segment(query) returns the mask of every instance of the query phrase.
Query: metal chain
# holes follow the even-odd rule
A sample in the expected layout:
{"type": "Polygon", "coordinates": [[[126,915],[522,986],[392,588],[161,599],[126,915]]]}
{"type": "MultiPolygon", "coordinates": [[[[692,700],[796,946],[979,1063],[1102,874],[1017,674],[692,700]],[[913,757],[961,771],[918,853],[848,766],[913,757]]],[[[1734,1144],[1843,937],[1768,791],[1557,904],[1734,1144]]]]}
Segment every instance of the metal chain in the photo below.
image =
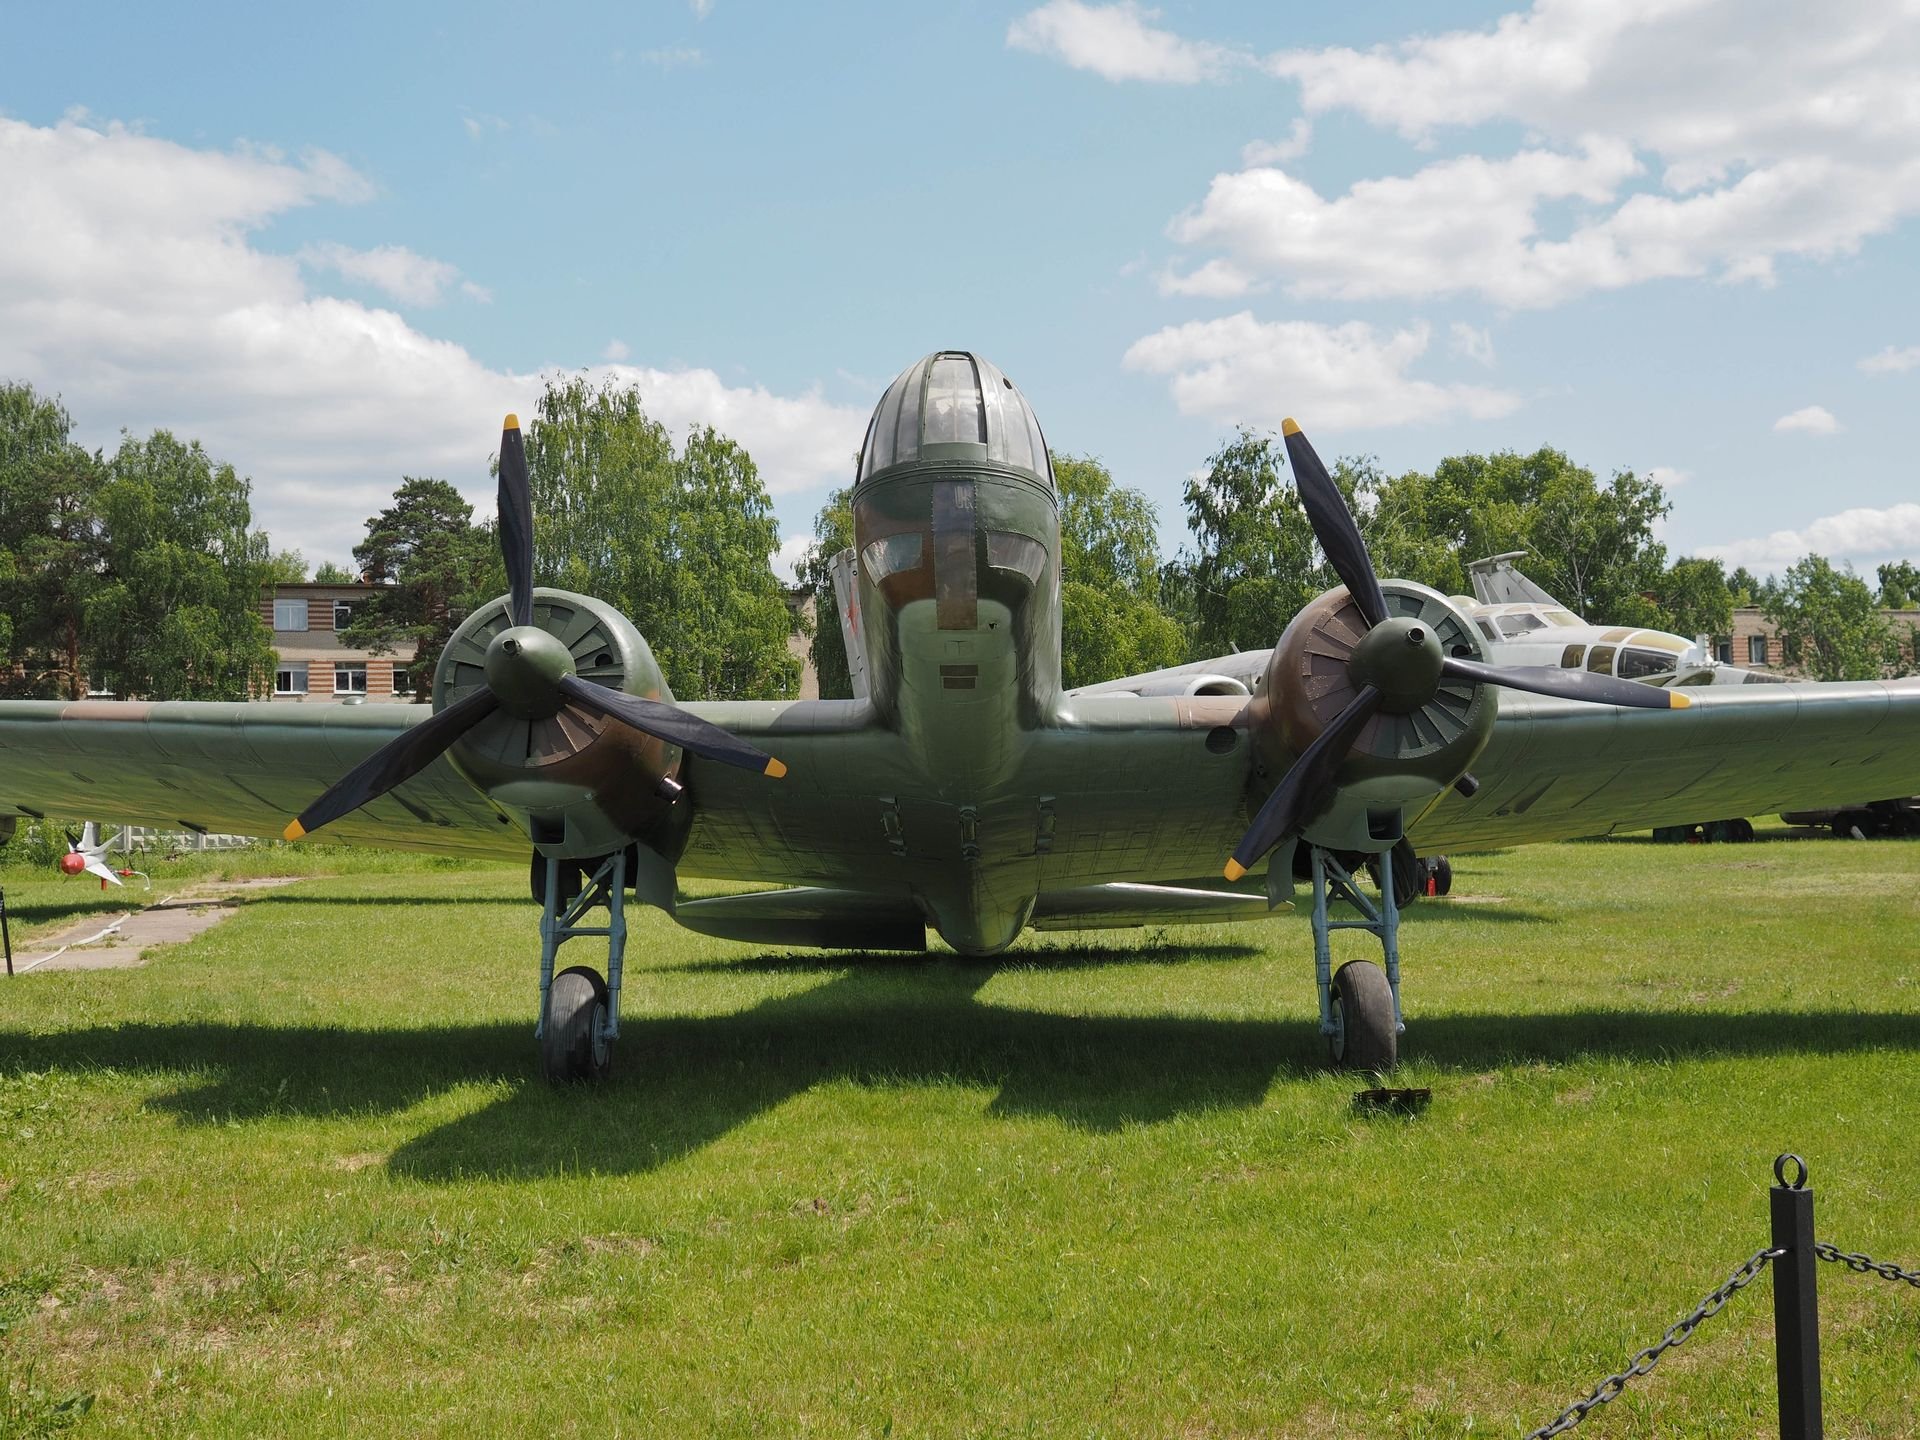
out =
{"type": "Polygon", "coordinates": [[[1731,1274],[1728,1280],[1706,1297],[1695,1309],[1667,1329],[1658,1343],[1636,1353],[1627,1369],[1606,1378],[1583,1399],[1573,1403],[1545,1425],[1528,1433],[1524,1440],[1547,1440],[1573,1429],[1593,1410],[1618,1398],[1630,1381],[1649,1375],[1667,1351],[1681,1345],[1703,1321],[1717,1314],[1731,1298],[1755,1279],[1770,1261],[1786,1253],[1781,1249],[1765,1249],[1755,1253],[1731,1274]]]}
{"type": "Polygon", "coordinates": [[[1877,1262],[1862,1254],[1843,1252],[1831,1244],[1817,1242],[1813,1248],[1817,1259],[1843,1264],[1849,1269],[1858,1273],[1873,1273],[1889,1280],[1906,1283],[1920,1289],[1920,1271],[1909,1271],[1889,1263],[1877,1262]]]}

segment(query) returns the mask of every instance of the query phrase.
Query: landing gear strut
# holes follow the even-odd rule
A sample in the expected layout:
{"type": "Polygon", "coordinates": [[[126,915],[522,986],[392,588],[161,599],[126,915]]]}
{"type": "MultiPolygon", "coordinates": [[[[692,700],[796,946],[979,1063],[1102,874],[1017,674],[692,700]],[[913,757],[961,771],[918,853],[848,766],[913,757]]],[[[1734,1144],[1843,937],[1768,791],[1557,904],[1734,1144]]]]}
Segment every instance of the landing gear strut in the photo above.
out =
{"type": "Polygon", "coordinates": [[[618,1038],[618,1009],[626,934],[624,907],[628,879],[626,850],[605,858],[578,892],[569,896],[561,868],[574,863],[546,856],[541,927],[540,1019],[536,1029],[546,1078],[554,1084],[604,1079],[610,1070],[612,1044],[618,1038]],[[566,940],[586,936],[605,936],[608,942],[607,977],[584,965],[553,973],[558,949],[566,940]],[[600,927],[580,923],[596,906],[606,906],[609,920],[600,927]]]}
{"type": "Polygon", "coordinates": [[[1352,877],[1332,852],[1310,845],[1314,902],[1312,915],[1322,1034],[1327,1037],[1332,1064],[1339,1069],[1379,1071],[1391,1070],[1397,1060],[1397,1039],[1404,1030],[1399,997],[1398,908],[1394,896],[1392,851],[1380,853],[1380,900],[1377,906],[1355,885],[1352,877]],[[1363,929],[1381,940],[1385,970],[1368,961],[1351,961],[1332,972],[1330,932],[1341,929],[1363,929]],[[1363,918],[1356,920],[1330,920],[1328,913],[1329,899],[1348,902],[1363,918]]]}

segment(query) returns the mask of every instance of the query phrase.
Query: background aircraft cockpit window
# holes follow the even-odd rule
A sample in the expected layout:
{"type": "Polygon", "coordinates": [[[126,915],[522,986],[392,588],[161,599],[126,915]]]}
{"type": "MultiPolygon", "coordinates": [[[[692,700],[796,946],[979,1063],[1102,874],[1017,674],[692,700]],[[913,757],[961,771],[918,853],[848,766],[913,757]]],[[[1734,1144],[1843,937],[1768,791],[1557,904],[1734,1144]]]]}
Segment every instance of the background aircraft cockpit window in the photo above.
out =
{"type": "Polygon", "coordinates": [[[1016,533],[990,530],[986,533],[988,566],[1017,572],[1026,576],[1030,582],[1037,582],[1045,568],[1046,552],[1044,545],[1030,537],[1016,533]]]}
{"type": "Polygon", "coordinates": [[[1559,663],[1561,668],[1572,669],[1580,668],[1584,656],[1585,646],[1577,644],[1565,646],[1559,663]]]}
{"type": "Polygon", "coordinates": [[[1476,618],[1475,623],[1486,639],[1491,642],[1498,642],[1500,637],[1490,622],[1484,618],[1476,618]]]}
{"type": "Polygon", "coordinates": [[[1642,679],[1657,675],[1671,673],[1675,670],[1675,656],[1660,651],[1630,647],[1621,651],[1616,670],[1618,677],[1629,679],[1642,679]]]}
{"type": "Polygon", "coordinates": [[[1516,638],[1532,631],[1546,628],[1546,622],[1530,612],[1498,616],[1497,621],[1498,627],[1502,635],[1508,638],[1516,638]]]}
{"type": "Polygon", "coordinates": [[[1555,608],[1544,611],[1545,619],[1553,625],[1562,627],[1573,628],[1581,626],[1583,622],[1569,611],[1559,608],[1555,608]]]}
{"type": "Polygon", "coordinates": [[[1617,647],[1610,645],[1599,645],[1592,648],[1588,654],[1586,667],[1588,671],[1601,674],[1610,674],[1617,647]]]}
{"type": "Polygon", "coordinates": [[[931,367],[927,389],[924,439],[927,444],[963,443],[985,444],[987,440],[987,423],[973,360],[967,356],[944,355],[936,359],[931,367]]]}
{"type": "Polygon", "coordinates": [[[917,533],[905,533],[882,538],[869,543],[862,551],[862,559],[871,581],[876,585],[895,573],[919,567],[922,555],[922,536],[917,533]]]}

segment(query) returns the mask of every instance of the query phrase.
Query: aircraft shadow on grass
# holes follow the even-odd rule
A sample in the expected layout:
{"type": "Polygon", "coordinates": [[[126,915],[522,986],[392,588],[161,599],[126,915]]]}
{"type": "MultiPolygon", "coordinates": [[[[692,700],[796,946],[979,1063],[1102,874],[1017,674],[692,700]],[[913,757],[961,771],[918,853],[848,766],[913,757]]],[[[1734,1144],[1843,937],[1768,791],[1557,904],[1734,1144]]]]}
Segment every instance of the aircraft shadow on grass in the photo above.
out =
{"type": "MultiPolygon", "coordinates": [[[[999,967],[990,963],[841,957],[840,974],[804,991],[720,1016],[625,1019],[614,1080],[599,1089],[553,1090],[538,1078],[529,1025],[516,1024],[361,1029],[208,1023],[140,1024],[30,1035],[0,1031],[0,1071],[97,1068],[195,1072],[197,1078],[150,1103],[190,1124],[399,1112],[465,1083],[505,1082],[505,1097],[404,1143],[389,1161],[393,1174],[428,1181],[583,1173],[645,1173],[699,1150],[820,1083],[839,1080],[885,1088],[952,1083],[994,1090],[989,1114],[1050,1117],[1098,1133],[1208,1110],[1258,1106],[1273,1080],[1319,1074],[1324,1050],[1312,1022],[1045,1013],[981,1002],[977,993],[999,967]]],[[[1663,1060],[1684,1056],[1920,1050],[1920,1014],[1574,1011],[1555,1014],[1417,1016],[1408,1034],[1410,1058],[1469,1073],[1497,1064],[1569,1060],[1585,1054],[1663,1060]]],[[[790,966],[788,959],[767,954],[711,969],[767,974],[790,966]]],[[[1066,951],[1072,964],[1134,963],[1140,951],[1066,951]]]]}

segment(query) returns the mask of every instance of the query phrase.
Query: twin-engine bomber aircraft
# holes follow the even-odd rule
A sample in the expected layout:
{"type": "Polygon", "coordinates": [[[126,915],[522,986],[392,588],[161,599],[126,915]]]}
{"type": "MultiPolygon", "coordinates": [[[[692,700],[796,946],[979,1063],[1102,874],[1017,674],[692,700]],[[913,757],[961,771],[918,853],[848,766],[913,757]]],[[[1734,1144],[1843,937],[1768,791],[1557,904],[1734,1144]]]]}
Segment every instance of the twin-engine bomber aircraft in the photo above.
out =
{"type": "Polygon", "coordinates": [[[1019,390],[977,355],[939,351],[905,370],[883,394],[863,442],[853,500],[855,543],[847,608],[862,666],[860,699],[680,704],[633,623],[601,600],[532,584],[532,520],[522,437],[509,416],[500,452],[499,530],[511,591],[470,615],[440,657],[431,707],[77,701],[0,704],[0,810],[35,816],[125,810],[123,818],[234,832],[325,833],[345,842],[488,856],[533,854],[533,892],[542,905],[539,1042],[550,1079],[601,1078],[617,1034],[627,892],[698,932],[765,945],[921,950],[929,927],[966,956],[999,954],[1025,931],[1258,920],[1289,908],[1296,865],[1310,878],[1321,1026],[1336,1064],[1383,1069],[1396,1060],[1401,1008],[1392,854],[1406,837],[1435,853],[1830,804],[1858,794],[1904,793],[1920,770],[1920,681],[1665,689],[1579,668],[1490,666],[1481,633],[1453,602],[1418,583],[1377,579],[1356,524],[1298,426],[1283,427],[1299,495],[1330,564],[1345,583],[1303,608],[1265,657],[1234,656],[1071,693],[1061,690],[1059,504],[1043,434],[1019,390]],[[1378,936],[1385,961],[1330,966],[1328,931],[1347,925],[1378,936]],[[608,970],[554,968],[563,941],[604,935],[608,970]],[[762,881],[781,888],[682,901],[678,878],[762,881]],[[1379,867],[1379,900],[1358,889],[1348,871],[1364,858],[1379,867]],[[1364,919],[1328,918],[1340,898],[1364,919]]]}

